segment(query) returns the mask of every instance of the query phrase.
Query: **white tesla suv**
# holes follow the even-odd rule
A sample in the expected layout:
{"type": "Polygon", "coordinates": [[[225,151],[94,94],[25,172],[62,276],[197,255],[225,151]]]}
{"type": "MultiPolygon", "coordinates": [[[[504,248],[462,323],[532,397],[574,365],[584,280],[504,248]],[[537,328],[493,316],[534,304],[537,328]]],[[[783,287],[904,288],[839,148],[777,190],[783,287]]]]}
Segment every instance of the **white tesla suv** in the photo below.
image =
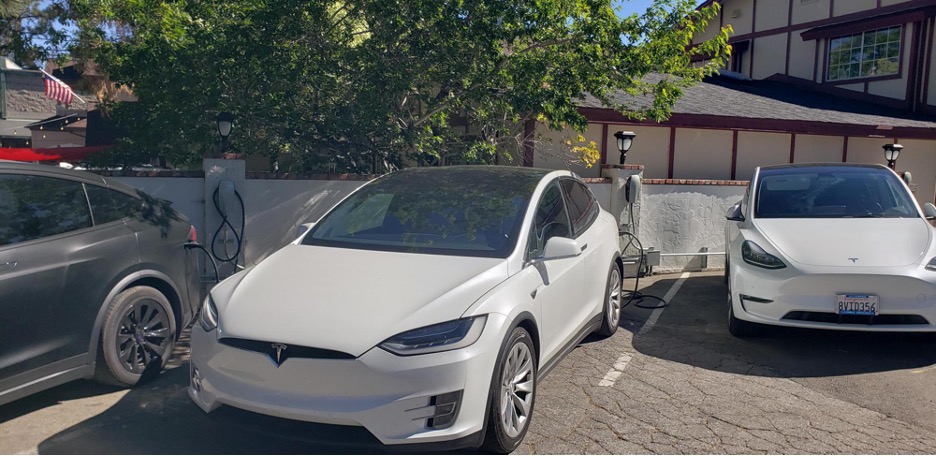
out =
{"type": "Polygon", "coordinates": [[[476,166],[404,170],[374,180],[343,200],[303,236],[254,267],[229,278],[212,289],[192,333],[190,398],[208,413],[223,405],[290,419],[364,427],[385,444],[443,443],[442,448],[483,445],[490,452],[510,452],[518,446],[530,424],[538,381],[590,332],[612,335],[620,320],[621,267],[617,225],[614,217],[601,209],[589,189],[570,172],[515,168],[476,166]]]}

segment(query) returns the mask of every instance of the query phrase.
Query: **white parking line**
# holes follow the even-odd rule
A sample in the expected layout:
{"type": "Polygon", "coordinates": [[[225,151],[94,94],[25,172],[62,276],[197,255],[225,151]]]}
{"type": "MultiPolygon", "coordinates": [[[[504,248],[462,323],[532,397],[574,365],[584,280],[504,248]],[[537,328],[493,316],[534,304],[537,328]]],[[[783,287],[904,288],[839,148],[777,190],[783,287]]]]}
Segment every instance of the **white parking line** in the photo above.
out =
{"type": "MultiPolygon", "coordinates": [[[[641,337],[647,334],[653,327],[665,308],[663,307],[654,310],[648,319],[641,328],[636,336],[637,337],[641,337]]],[[[689,272],[685,272],[681,276],[671,287],[663,298],[663,302],[669,303],[679,290],[690,274],[689,272]]]]}
{"type": "MultiPolygon", "coordinates": [[[[599,383],[598,387],[612,387],[623,372],[632,358],[632,354],[624,352],[617,360],[612,368],[607,373],[599,383]]],[[[643,336],[652,329],[665,307],[663,308],[655,309],[639,331],[636,337],[643,336]]],[[[690,275],[687,271],[673,284],[663,298],[664,302],[669,303],[679,290],[683,284],[690,275]]]]}
{"type": "Polygon", "coordinates": [[[609,387],[613,386],[617,379],[622,373],[631,359],[631,355],[628,353],[624,353],[615,363],[613,367],[604,377],[599,383],[599,387],[609,387]]]}

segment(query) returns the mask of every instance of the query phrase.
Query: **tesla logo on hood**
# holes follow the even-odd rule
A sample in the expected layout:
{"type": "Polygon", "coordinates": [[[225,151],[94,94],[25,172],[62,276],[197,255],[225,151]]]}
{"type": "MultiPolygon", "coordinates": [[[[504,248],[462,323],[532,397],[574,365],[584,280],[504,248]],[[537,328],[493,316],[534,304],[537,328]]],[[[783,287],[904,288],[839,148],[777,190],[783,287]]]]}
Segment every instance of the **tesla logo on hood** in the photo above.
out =
{"type": "Polygon", "coordinates": [[[853,263],[857,263],[858,259],[859,258],[853,257],[849,257],[851,258],[847,258],[853,263]]]}
{"type": "Polygon", "coordinates": [[[271,346],[275,352],[273,358],[276,364],[278,368],[285,359],[282,355],[285,350],[287,349],[287,345],[278,343],[272,343],[271,346]]]}

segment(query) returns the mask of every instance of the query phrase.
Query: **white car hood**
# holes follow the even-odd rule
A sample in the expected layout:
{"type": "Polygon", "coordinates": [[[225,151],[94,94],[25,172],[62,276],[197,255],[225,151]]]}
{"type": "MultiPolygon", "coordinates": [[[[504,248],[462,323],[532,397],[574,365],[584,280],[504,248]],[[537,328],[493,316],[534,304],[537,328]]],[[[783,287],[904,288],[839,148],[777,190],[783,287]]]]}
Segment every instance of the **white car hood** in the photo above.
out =
{"type": "Polygon", "coordinates": [[[299,245],[288,245],[253,268],[238,282],[232,282],[233,290],[220,289],[212,291],[219,314],[221,336],[298,345],[335,350],[358,356],[390,337],[404,331],[459,318],[474,301],[507,278],[506,259],[384,252],[299,245]]]}
{"type": "Polygon", "coordinates": [[[839,218],[835,219],[757,219],[754,223],[758,230],[788,258],[804,265],[831,266],[889,267],[909,265],[919,261],[922,255],[929,249],[933,229],[922,218],[839,218]]]}

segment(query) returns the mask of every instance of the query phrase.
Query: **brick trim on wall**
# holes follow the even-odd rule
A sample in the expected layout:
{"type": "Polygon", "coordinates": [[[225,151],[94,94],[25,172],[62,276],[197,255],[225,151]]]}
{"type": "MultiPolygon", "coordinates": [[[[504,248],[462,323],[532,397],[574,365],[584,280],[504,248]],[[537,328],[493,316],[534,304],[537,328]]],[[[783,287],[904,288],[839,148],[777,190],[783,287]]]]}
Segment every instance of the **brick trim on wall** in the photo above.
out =
{"type": "Polygon", "coordinates": [[[652,185],[702,185],[725,186],[747,186],[750,181],[728,180],[682,179],[654,179],[643,179],[641,184],[652,185]]]}

